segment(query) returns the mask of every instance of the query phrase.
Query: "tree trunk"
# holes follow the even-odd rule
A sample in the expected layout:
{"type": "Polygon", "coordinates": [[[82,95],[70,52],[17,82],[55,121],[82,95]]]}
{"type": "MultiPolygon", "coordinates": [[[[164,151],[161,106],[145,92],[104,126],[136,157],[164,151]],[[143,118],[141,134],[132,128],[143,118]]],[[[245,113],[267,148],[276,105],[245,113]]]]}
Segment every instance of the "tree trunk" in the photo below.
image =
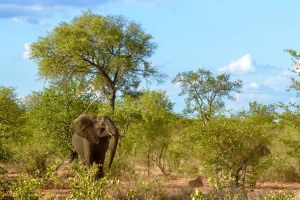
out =
{"type": "Polygon", "coordinates": [[[111,112],[112,113],[114,113],[115,107],[116,93],[115,89],[113,92],[112,90],[112,93],[109,97],[109,104],[111,112]]]}
{"type": "Polygon", "coordinates": [[[149,144],[149,148],[147,158],[147,170],[148,176],[150,176],[150,172],[151,162],[151,157],[150,159],[151,153],[151,147],[149,144]]]}

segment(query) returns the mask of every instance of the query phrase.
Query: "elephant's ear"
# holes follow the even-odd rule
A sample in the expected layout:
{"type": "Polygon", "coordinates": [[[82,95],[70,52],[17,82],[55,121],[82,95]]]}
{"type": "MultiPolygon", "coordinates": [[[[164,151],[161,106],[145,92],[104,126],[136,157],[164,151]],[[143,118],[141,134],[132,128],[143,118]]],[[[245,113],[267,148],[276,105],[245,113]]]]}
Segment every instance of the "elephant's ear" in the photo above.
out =
{"type": "Polygon", "coordinates": [[[84,114],[85,115],[80,115],[78,118],[74,120],[72,127],[74,132],[78,135],[86,139],[92,143],[93,143],[97,144],[99,141],[99,139],[96,133],[94,126],[94,117],[93,116],[84,114]]]}

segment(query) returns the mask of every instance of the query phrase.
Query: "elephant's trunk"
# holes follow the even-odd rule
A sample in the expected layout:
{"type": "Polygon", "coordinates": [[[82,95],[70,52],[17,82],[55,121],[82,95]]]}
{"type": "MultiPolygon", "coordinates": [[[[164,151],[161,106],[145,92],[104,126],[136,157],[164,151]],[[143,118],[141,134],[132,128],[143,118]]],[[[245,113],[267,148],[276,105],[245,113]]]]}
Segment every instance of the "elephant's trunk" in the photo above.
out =
{"type": "Polygon", "coordinates": [[[119,136],[118,131],[116,134],[112,136],[111,141],[111,149],[110,154],[109,165],[108,167],[110,168],[112,164],[116,151],[116,149],[118,145],[119,140],[119,136]]]}

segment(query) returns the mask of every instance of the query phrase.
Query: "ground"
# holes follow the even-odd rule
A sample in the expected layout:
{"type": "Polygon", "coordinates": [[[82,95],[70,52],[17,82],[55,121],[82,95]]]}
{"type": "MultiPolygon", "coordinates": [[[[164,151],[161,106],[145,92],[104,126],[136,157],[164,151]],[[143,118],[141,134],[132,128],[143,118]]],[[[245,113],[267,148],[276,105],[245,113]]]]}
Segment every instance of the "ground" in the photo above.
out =
{"type": "MultiPolygon", "coordinates": [[[[171,199],[190,199],[190,194],[197,190],[205,194],[213,193],[214,189],[208,182],[204,177],[202,182],[199,186],[195,187],[191,187],[188,182],[191,182],[192,178],[173,176],[166,177],[161,175],[157,175],[149,177],[144,174],[141,174],[145,180],[149,181],[151,180],[155,180],[157,185],[161,191],[165,194],[171,199]]],[[[255,189],[252,192],[249,187],[247,190],[248,197],[257,197],[265,194],[285,192],[286,193],[292,193],[296,195],[296,199],[300,199],[300,183],[294,183],[272,182],[265,182],[261,183],[258,183],[255,189]]],[[[68,196],[71,190],[67,182],[68,169],[66,165],[58,168],[56,175],[61,177],[65,177],[65,184],[58,189],[53,187],[51,185],[45,185],[43,192],[45,194],[52,199],[64,198],[68,196]]],[[[128,189],[135,184],[130,180],[120,180],[120,185],[124,188],[128,189]]],[[[12,180],[20,175],[12,172],[5,174],[5,179],[12,180]]],[[[11,194],[6,194],[4,199],[12,199],[11,194]]]]}

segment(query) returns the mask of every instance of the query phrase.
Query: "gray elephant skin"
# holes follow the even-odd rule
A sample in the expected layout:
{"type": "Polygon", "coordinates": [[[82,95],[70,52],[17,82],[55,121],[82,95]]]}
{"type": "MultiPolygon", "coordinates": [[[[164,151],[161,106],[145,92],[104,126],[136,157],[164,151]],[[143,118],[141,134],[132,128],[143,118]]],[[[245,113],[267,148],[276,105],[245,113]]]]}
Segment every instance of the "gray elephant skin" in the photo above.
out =
{"type": "Polygon", "coordinates": [[[99,165],[98,170],[95,176],[95,180],[104,177],[103,166],[105,160],[105,156],[109,146],[110,146],[110,155],[108,167],[110,168],[112,164],[115,155],[119,140],[120,136],[119,132],[114,123],[109,117],[105,116],[95,116],[84,114],[74,120],[72,127],[74,132],[72,136],[72,143],[75,149],[84,165],[89,166],[94,163],[99,165]]]}

